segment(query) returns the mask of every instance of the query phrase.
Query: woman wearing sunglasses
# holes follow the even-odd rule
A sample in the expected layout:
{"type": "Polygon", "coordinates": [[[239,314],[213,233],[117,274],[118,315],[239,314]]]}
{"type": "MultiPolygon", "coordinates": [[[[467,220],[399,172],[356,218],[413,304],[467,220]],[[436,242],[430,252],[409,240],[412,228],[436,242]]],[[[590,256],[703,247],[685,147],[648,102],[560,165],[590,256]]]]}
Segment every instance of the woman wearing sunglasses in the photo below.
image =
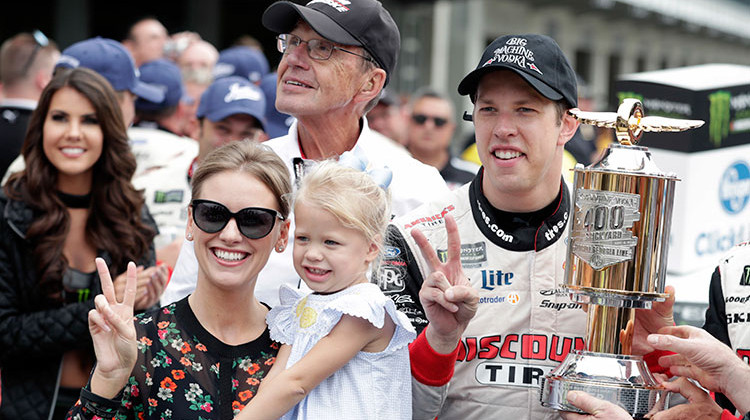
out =
{"type": "Polygon", "coordinates": [[[140,315],[132,322],[132,290],[121,304],[114,296],[106,268],[102,266],[100,274],[104,294],[96,297],[96,310],[90,313],[90,329],[97,355],[97,364],[88,386],[82,390],[80,402],[69,413],[70,419],[115,418],[176,419],[229,419],[239,412],[256,393],[259,384],[274,362],[279,345],[271,340],[265,321],[269,308],[255,299],[254,290],[257,276],[273,251],[281,252],[287,244],[290,184],[288,170],[278,156],[267,147],[248,141],[230,143],[209,153],[194,174],[186,238],[194,242],[199,268],[195,293],[155,312],[140,315]]]}
{"type": "MultiPolygon", "coordinates": [[[[137,165],[130,151],[122,117],[115,94],[107,81],[89,69],[61,70],[45,88],[31,117],[22,151],[26,169],[11,176],[0,196],[0,367],[2,371],[2,401],[0,419],[60,419],[78,398],[80,387],[86,383],[95,359],[88,331],[87,313],[94,307],[93,297],[100,292],[94,259],[101,256],[113,273],[124,273],[128,260],[149,266],[154,264],[153,238],[156,231],[141,194],[129,183],[137,165]]],[[[144,309],[159,301],[153,285],[140,288],[141,294],[136,302],[144,309]]],[[[125,276],[116,281],[124,290],[125,276]]]]}

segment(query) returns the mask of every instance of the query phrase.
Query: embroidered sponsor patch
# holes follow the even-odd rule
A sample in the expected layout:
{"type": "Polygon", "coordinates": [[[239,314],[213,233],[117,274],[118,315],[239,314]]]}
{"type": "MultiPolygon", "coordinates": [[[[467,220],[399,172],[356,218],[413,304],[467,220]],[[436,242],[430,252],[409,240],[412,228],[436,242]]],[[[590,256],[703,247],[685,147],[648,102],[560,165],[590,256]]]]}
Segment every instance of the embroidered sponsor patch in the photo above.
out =
{"type": "MultiPolygon", "coordinates": [[[[461,244],[461,253],[460,257],[461,263],[464,268],[477,268],[483,266],[487,261],[486,242],[476,242],[478,243],[466,244],[461,244]]],[[[447,261],[447,250],[439,249],[437,250],[438,258],[443,262],[447,261]]]]}

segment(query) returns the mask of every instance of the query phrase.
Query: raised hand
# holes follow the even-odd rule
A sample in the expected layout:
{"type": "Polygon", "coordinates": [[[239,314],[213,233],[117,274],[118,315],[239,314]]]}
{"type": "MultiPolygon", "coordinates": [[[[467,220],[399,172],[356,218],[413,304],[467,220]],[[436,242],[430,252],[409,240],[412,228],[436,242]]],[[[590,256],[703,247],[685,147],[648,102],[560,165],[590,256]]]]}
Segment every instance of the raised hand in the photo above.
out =
{"type": "Polygon", "coordinates": [[[434,249],[425,236],[417,229],[412,229],[411,234],[431,268],[432,272],[425,280],[419,293],[420,301],[424,309],[429,325],[426,331],[426,336],[432,348],[439,353],[447,354],[454,350],[462,334],[469,322],[476,312],[478,304],[478,293],[471,285],[462,268],[460,258],[460,239],[456,222],[451,215],[446,215],[445,223],[448,240],[447,259],[444,263],[439,260],[434,249]]]}
{"type": "Polygon", "coordinates": [[[95,306],[88,314],[89,328],[93,341],[97,362],[91,381],[91,392],[106,398],[113,398],[126,384],[136,362],[137,354],[136,332],[133,320],[133,308],[135,300],[137,271],[134,262],[129,262],[127,269],[124,296],[121,302],[116,298],[113,283],[108,269],[103,259],[97,257],[96,264],[101,283],[103,294],[97,295],[94,300],[95,306]]]}
{"type": "Polygon", "coordinates": [[[713,337],[705,330],[690,326],[674,326],[660,329],[658,334],[649,335],[648,340],[651,345],[657,349],[673,351],[679,354],[663,356],[659,359],[659,364],[670,369],[671,374],[692,378],[700,382],[702,386],[712,391],[719,392],[732,392],[727,383],[732,377],[747,369],[746,364],[735,354],[733,350],[713,337]]]}

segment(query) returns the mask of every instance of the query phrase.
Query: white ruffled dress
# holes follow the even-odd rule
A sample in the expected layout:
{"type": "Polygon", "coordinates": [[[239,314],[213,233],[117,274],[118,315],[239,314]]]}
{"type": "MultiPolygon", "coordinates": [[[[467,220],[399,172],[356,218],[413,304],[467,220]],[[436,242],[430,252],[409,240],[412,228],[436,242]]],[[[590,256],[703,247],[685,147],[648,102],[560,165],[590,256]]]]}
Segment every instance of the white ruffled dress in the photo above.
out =
{"type": "Polygon", "coordinates": [[[266,319],[270,329],[271,339],[293,346],[286,368],[292,366],[304,356],[320,339],[328,334],[344,314],[365,319],[377,327],[382,327],[386,316],[390,317],[396,325],[396,330],[387,348],[379,353],[360,352],[345,365],[310,392],[308,396],[281,418],[285,420],[294,419],[398,420],[411,418],[411,378],[408,345],[416,336],[415,331],[407,317],[396,309],[394,303],[382,293],[379,287],[370,283],[361,283],[330,295],[306,294],[283,285],[280,290],[280,304],[269,312],[266,319]]]}

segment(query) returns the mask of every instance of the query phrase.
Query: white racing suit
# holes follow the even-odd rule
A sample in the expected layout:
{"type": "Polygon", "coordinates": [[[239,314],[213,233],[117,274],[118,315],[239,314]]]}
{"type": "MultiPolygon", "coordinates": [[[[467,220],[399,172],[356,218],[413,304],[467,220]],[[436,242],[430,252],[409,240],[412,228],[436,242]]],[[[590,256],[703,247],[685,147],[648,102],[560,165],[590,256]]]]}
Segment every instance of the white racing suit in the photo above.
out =
{"type": "Polygon", "coordinates": [[[169,244],[177,238],[184,237],[187,220],[187,209],[191,199],[191,191],[188,175],[189,169],[198,152],[198,142],[190,138],[178,136],[167,131],[156,128],[142,127],[130,127],[128,131],[131,149],[136,157],[137,167],[132,182],[136,189],[143,189],[146,203],[159,229],[159,235],[154,239],[155,247],[159,249],[169,244]]]}
{"type": "MultiPolygon", "coordinates": [[[[709,292],[709,306],[706,312],[706,318],[704,329],[729,346],[746,362],[750,363],[750,242],[737,244],[723,257],[712,276],[709,292]]],[[[716,394],[716,400],[721,406],[734,413],[734,407],[724,395],[716,394]]]]}
{"type": "Polygon", "coordinates": [[[419,332],[428,324],[417,295],[424,279],[431,271],[408,230],[416,227],[426,235],[441,260],[446,258],[447,238],[443,217],[451,213],[458,224],[461,242],[461,261],[465,273],[479,293],[479,308],[460,341],[454,375],[447,388],[416,384],[413,397],[415,418],[470,419],[504,418],[516,420],[527,419],[559,419],[558,412],[540,406],[540,379],[560,363],[569,351],[583,348],[587,316],[562,288],[566,255],[567,223],[570,213],[570,199],[567,186],[562,182],[559,197],[546,208],[531,215],[516,215],[495,210],[481,193],[482,169],[472,182],[397,219],[390,225],[384,255],[375,280],[383,290],[410,319],[419,332]]]}

